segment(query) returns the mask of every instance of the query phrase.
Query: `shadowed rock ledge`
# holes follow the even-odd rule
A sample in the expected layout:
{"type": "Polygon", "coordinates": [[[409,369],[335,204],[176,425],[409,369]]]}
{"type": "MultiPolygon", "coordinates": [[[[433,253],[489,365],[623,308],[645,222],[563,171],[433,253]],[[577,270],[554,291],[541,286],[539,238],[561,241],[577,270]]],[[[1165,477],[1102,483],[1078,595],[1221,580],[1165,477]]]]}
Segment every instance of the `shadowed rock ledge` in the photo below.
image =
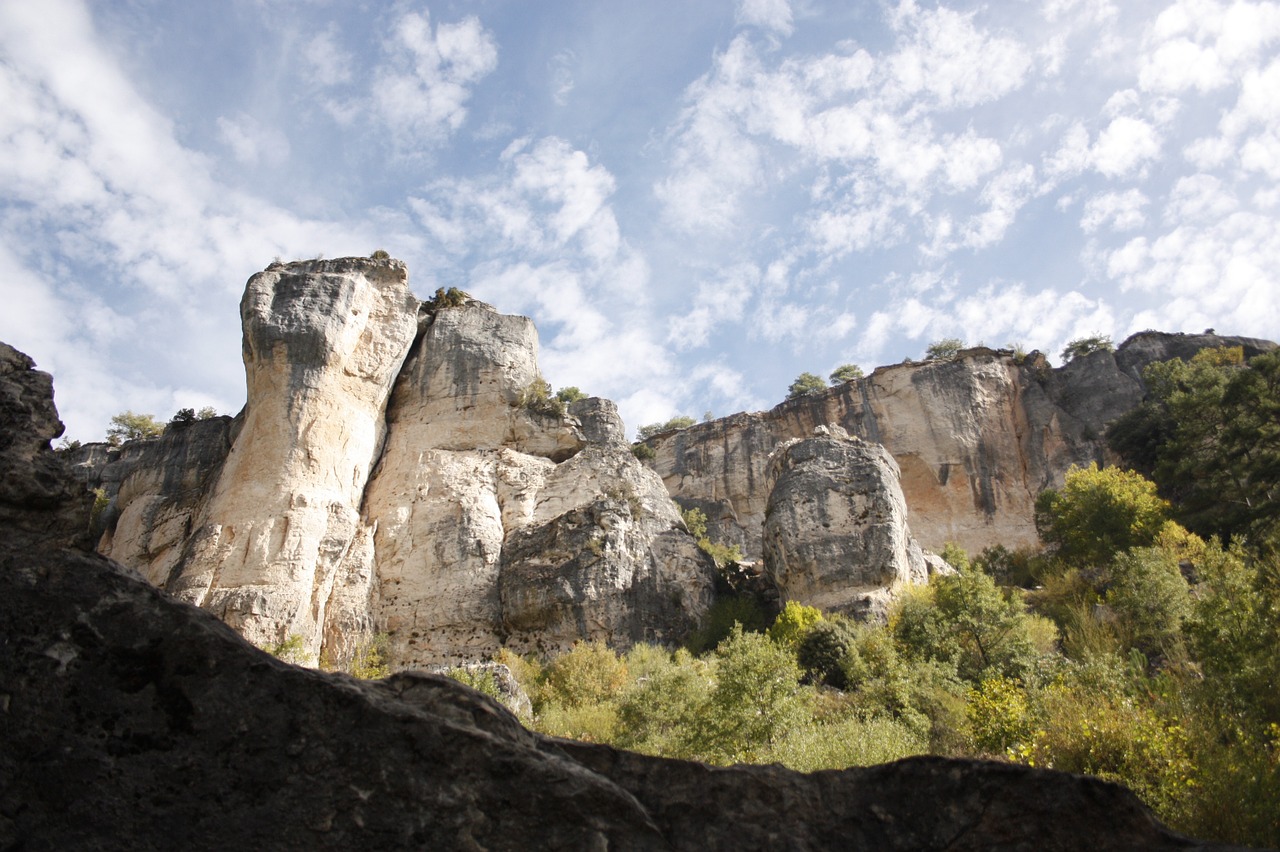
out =
{"type": "Polygon", "coordinates": [[[878,767],[803,775],[775,767],[714,768],[551,739],[530,733],[494,701],[442,677],[409,672],[373,683],[291,667],[257,650],[209,613],[172,599],[107,558],[81,550],[86,515],[69,501],[77,491],[47,445],[60,432],[48,377],[13,349],[0,347],[0,522],[0,849],[624,849],[1170,849],[1207,847],[1169,832],[1124,788],[1097,780],[1003,764],[923,758],[878,767]]]}

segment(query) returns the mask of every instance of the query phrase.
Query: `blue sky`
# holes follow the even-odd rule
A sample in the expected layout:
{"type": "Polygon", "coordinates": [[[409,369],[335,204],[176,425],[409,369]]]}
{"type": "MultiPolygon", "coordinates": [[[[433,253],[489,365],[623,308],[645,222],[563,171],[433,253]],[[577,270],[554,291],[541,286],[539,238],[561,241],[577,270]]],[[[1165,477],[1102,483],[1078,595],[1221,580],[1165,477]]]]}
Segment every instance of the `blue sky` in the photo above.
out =
{"type": "Polygon", "coordinates": [[[453,285],[539,324],[545,378],[617,400],[629,427],[685,414],[770,408],[799,372],[899,362],[944,337],[1058,353],[1068,339],[1099,332],[1120,340],[1136,330],[1217,331],[1280,339],[1280,2],[1026,0],[992,3],[652,0],[645,3],[416,2],[0,0],[0,335],[55,375],[58,404],[73,438],[100,439],[111,415],[127,408],[167,417],[182,406],[237,411],[244,401],[237,304],[247,277],[274,260],[388,251],[407,262],[418,295],[453,285]]]}

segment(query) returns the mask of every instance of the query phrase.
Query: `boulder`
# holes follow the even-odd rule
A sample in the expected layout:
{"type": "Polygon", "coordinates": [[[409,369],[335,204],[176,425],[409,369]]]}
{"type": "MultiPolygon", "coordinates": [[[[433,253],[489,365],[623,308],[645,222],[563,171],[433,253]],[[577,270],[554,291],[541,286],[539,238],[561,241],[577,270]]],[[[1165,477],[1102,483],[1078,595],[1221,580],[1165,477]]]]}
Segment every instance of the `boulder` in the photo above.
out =
{"type": "Polygon", "coordinates": [[[839,428],[819,427],[821,435],[781,445],[772,458],[769,474],[772,481],[763,529],[764,564],[785,600],[882,620],[893,597],[904,585],[927,582],[930,565],[908,529],[906,504],[900,487],[898,466],[883,447],[847,435],[839,428]]]}

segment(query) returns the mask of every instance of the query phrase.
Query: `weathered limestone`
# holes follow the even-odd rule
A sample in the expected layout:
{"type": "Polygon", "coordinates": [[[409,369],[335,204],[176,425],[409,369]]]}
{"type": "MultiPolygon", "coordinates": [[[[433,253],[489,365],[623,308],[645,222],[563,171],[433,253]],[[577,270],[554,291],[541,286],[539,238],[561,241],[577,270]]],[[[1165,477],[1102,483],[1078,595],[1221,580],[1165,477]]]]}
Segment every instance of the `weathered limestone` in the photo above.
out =
{"type": "Polygon", "coordinates": [[[761,532],[769,496],[768,460],[780,442],[809,436],[817,425],[836,424],[862,439],[883,444],[901,469],[901,487],[911,511],[913,532],[927,549],[938,550],[951,541],[974,553],[997,543],[1010,547],[1035,546],[1034,499],[1044,488],[1059,485],[1069,466],[1108,461],[1103,438],[1107,424],[1139,403],[1145,393],[1140,374],[1146,364],[1175,357],[1189,357],[1205,346],[1242,345],[1249,356],[1275,347],[1271,342],[1244,338],[1145,332],[1126,340],[1116,352],[1096,352],[1053,370],[1037,352],[1017,362],[1011,352],[977,348],[965,350],[955,360],[907,363],[879,368],[865,378],[782,403],[767,412],[734,415],[649,439],[656,457],[648,462],[683,506],[698,506],[708,515],[711,538],[740,545],[752,559],[763,552],[761,532]]]}
{"type": "Polygon", "coordinates": [[[397,261],[339,260],[277,264],[250,278],[241,305],[248,392],[243,424],[189,541],[182,562],[167,586],[169,592],[213,611],[252,641],[269,644],[297,632],[315,643],[325,619],[324,611],[336,573],[359,525],[359,507],[371,468],[381,449],[385,430],[384,409],[394,380],[416,334],[418,302],[408,288],[405,266],[397,261]]]}
{"type": "Polygon", "coordinates": [[[621,648],[641,639],[673,642],[693,627],[711,602],[713,566],[688,535],[659,478],[631,456],[615,406],[606,400],[582,399],[564,413],[537,399],[537,332],[527,318],[502,315],[481,302],[418,305],[400,262],[348,259],[277,264],[250,279],[242,304],[249,403],[239,417],[197,423],[107,454],[82,450],[81,478],[113,495],[100,547],[173,594],[211,610],[256,644],[274,644],[296,634],[315,658],[340,664],[374,633],[388,632],[393,666],[474,661],[504,644],[523,650],[565,648],[580,639],[604,639],[621,648]]]}
{"type": "Polygon", "coordinates": [[[766,571],[772,576],[784,598],[828,610],[848,612],[866,618],[883,618],[893,597],[905,585],[926,583],[931,567],[907,526],[907,506],[898,483],[899,469],[884,447],[846,436],[840,428],[819,427],[817,437],[782,444],[771,459],[769,477],[772,482],[763,529],[763,553],[766,571]]]}
{"type": "Polygon", "coordinates": [[[712,568],[687,534],[660,480],[630,455],[613,405],[600,399],[576,402],[568,416],[540,412],[522,403],[537,374],[535,329],[527,319],[502,315],[474,301],[465,307],[440,309],[405,366],[388,408],[389,440],[365,500],[365,518],[375,529],[371,554],[376,563],[375,620],[391,633],[395,659],[405,665],[472,660],[504,645],[522,651],[563,649],[579,638],[604,639],[622,648],[641,639],[678,639],[710,604],[712,568]]]}

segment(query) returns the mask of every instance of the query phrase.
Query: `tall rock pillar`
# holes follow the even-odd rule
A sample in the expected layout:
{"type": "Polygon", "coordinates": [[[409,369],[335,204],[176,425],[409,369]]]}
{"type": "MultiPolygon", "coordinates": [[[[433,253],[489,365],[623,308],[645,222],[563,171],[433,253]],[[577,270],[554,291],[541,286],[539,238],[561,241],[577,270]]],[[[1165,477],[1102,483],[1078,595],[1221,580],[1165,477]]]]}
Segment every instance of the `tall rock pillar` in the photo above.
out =
{"type": "Polygon", "coordinates": [[[168,590],[214,612],[252,641],[265,644],[300,633],[315,650],[334,577],[359,526],[362,494],[385,437],[385,408],[391,387],[417,333],[418,302],[408,288],[406,267],[398,261],[348,258],[276,264],[250,278],[241,302],[248,398],[243,424],[168,590]]]}

